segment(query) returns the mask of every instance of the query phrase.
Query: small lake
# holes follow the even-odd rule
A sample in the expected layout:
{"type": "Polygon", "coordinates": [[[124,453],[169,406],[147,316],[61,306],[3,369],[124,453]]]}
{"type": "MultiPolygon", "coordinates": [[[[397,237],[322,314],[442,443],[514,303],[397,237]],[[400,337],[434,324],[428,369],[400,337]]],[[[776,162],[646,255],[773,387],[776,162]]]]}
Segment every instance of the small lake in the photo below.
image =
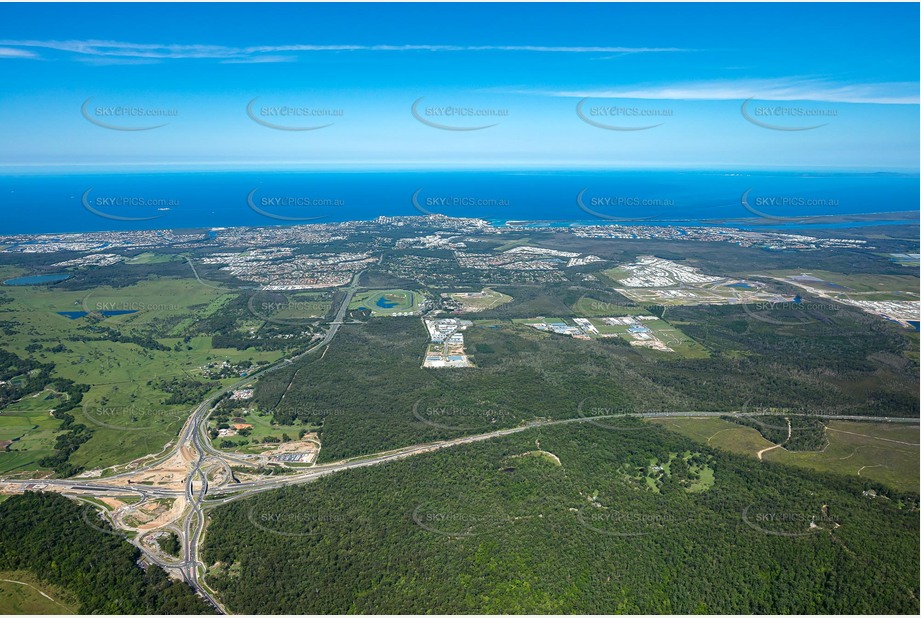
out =
{"type": "Polygon", "coordinates": [[[44,284],[57,283],[69,279],[72,275],[65,273],[50,274],[26,276],[3,281],[3,285],[18,286],[40,285],[44,284]]]}
{"type": "MultiPolygon", "coordinates": [[[[104,310],[102,311],[96,312],[105,317],[130,314],[138,312],[136,310],[104,310]]],[[[63,311],[56,314],[67,317],[72,320],[75,320],[86,316],[89,313],[85,311],[63,311]]]]}
{"type": "Polygon", "coordinates": [[[375,303],[377,307],[387,309],[397,306],[400,303],[387,300],[383,295],[375,303]]]}

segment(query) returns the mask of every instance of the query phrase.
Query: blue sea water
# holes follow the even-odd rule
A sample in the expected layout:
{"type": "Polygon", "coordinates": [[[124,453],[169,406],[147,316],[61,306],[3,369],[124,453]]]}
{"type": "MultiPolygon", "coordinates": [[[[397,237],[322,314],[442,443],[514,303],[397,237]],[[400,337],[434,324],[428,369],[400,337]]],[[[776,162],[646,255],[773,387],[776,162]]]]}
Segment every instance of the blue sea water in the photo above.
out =
{"type": "Polygon", "coordinates": [[[16,286],[21,286],[40,285],[52,283],[58,283],[69,279],[72,275],[64,273],[60,274],[52,274],[34,275],[15,278],[3,281],[3,285],[16,286]]]}
{"type": "MultiPolygon", "coordinates": [[[[499,223],[507,221],[549,221],[556,225],[615,223],[698,223],[729,218],[757,220],[760,212],[774,228],[803,228],[803,224],[783,219],[789,217],[919,211],[919,175],[905,174],[786,173],[768,172],[751,173],[675,171],[511,172],[264,172],[249,171],[93,174],[0,175],[0,234],[229,227],[369,220],[377,217],[431,214],[480,218],[499,223]]],[[[855,224],[824,223],[828,227],[847,227],[855,224]]],[[[874,224],[887,221],[881,216],[874,224]]]]}

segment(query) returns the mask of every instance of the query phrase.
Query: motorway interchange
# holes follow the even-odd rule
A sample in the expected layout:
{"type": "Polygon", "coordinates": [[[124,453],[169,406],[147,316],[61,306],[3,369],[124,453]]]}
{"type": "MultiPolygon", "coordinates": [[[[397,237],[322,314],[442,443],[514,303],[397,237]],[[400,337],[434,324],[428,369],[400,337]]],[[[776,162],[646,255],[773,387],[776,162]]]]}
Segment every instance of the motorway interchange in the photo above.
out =
{"type": "MultiPolygon", "coordinates": [[[[184,508],[176,518],[129,538],[144,554],[149,561],[182,578],[221,613],[227,612],[203,580],[205,565],[199,560],[199,550],[206,525],[208,510],[228,502],[287,485],[307,483],[343,470],[375,465],[439,449],[503,436],[544,425],[587,422],[614,429],[605,420],[624,416],[620,414],[582,415],[564,420],[527,422],[515,427],[412,446],[327,464],[315,465],[303,472],[279,476],[269,476],[241,482],[234,477],[231,465],[249,465],[246,459],[214,448],[207,433],[207,419],[216,400],[222,395],[257,377],[287,365],[301,357],[318,352],[331,342],[341,326],[352,297],[357,290],[360,273],[356,273],[323,339],[298,356],[281,360],[211,396],[196,407],[184,425],[175,443],[152,462],[140,468],[103,478],[89,479],[0,479],[9,491],[35,490],[56,491],[98,507],[98,503],[87,500],[132,495],[138,498],[134,508],[159,499],[184,501],[184,508]],[[183,488],[156,486],[135,482],[140,474],[154,472],[166,462],[181,456],[186,467],[183,488]],[[165,555],[143,540],[152,532],[173,531],[181,541],[181,556],[177,558],[165,555]],[[212,476],[208,473],[222,470],[223,474],[212,476]],[[209,476],[220,480],[209,483],[209,476]]],[[[743,416],[767,415],[769,411],[744,411],[738,412],[682,412],[660,411],[631,414],[637,417],[687,416],[692,417],[738,415],[743,416]]],[[[863,420],[905,422],[918,422],[914,419],[849,416],[834,416],[841,420],[863,420]]],[[[116,531],[131,528],[114,513],[103,510],[103,515],[116,531]]],[[[86,522],[94,526],[92,515],[87,511],[86,522]]]]}

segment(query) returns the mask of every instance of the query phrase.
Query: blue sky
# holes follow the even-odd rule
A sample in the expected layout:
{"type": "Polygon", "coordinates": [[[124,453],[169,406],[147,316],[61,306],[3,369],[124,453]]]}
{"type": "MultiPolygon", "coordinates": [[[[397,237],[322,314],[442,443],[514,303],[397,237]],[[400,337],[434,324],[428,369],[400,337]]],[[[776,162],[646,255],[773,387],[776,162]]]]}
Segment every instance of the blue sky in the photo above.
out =
{"type": "Polygon", "coordinates": [[[321,4],[0,5],[0,170],[14,173],[45,169],[350,168],[612,168],[917,170],[919,163],[918,4],[545,4],[439,5],[321,4]],[[173,115],[146,117],[113,115],[113,109],[129,107],[173,115]],[[300,115],[278,116],[278,108],[295,109],[300,115]]]}

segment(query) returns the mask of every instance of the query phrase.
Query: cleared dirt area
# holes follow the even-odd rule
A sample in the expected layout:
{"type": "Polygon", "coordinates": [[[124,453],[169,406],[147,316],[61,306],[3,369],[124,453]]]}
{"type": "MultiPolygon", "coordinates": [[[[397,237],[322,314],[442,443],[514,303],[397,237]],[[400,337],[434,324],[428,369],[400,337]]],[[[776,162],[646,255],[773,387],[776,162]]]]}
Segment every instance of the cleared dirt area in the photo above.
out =
{"type": "Polygon", "coordinates": [[[111,507],[113,511],[125,506],[125,503],[115,498],[107,497],[99,497],[98,499],[107,505],[111,507]]]}
{"type": "Polygon", "coordinates": [[[538,457],[548,459],[560,467],[562,464],[558,456],[548,451],[540,450],[536,450],[511,456],[510,459],[529,457],[538,457]]]}
{"type": "Polygon", "coordinates": [[[146,531],[162,528],[178,520],[186,509],[187,502],[183,496],[174,500],[160,499],[132,506],[126,505],[115,513],[115,517],[120,527],[131,530],[146,531]]]}
{"type": "Polygon", "coordinates": [[[139,473],[127,479],[120,479],[116,482],[121,485],[142,484],[147,484],[179,489],[183,488],[187,476],[197,455],[192,447],[182,446],[178,452],[155,468],[139,473]]]}
{"type": "Polygon", "coordinates": [[[144,531],[151,530],[165,526],[179,519],[186,507],[186,501],[184,496],[173,501],[172,505],[168,510],[160,512],[156,518],[140,526],[136,529],[144,531]]]}

